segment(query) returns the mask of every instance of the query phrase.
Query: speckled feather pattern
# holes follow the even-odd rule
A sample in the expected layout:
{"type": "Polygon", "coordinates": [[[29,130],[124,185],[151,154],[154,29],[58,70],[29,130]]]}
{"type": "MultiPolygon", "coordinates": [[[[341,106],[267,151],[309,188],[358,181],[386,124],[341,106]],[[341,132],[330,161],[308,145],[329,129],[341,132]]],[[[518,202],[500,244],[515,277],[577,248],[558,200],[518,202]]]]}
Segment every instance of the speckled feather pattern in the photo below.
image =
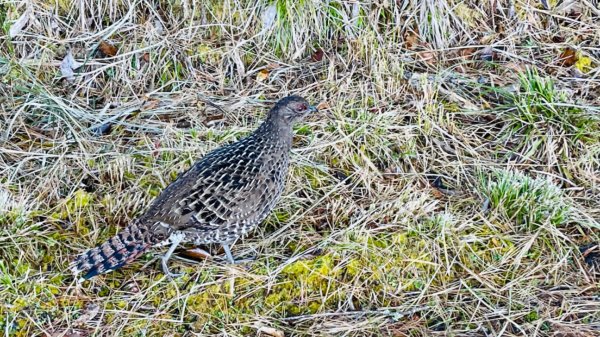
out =
{"type": "Polygon", "coordinates": [[[291,104],[299,104],[306,109],[306,100],[296,96],[290,96],[279,101],[270,112],[268,118],[250,135],[234,143],[221,147],[206,155],[167,187],[154,201],[146,212],[118,234],[101,245],[82,254],[71,264],[71,269],[76,275],[84,271],[83,280],[116,269],[132,261],[149,247],[168,243],[171,236],[183,236],[183,241],[196,244],[219,243],[230,243],[254,228],[266,218],[283,192],[288,168],[290,150],[292,142],[292,121],[285,118],[280,110],[291,104]]]}
{"type": "Polygon", "coordinates": [[[256,132],[240,141],[218,149],[203,158],[166,189],[155,201],[148,211],[141,219],[145,222],[161,221],[169,224],[174,231],[180,231],[186,234],[184,241],[200,244],[220,242],[231,242],[260,223],[271,211],[283,190],[287,171],[291,141],[291,137],[276,135],[267,129],[271,126],[263,124],[256,132]]]}

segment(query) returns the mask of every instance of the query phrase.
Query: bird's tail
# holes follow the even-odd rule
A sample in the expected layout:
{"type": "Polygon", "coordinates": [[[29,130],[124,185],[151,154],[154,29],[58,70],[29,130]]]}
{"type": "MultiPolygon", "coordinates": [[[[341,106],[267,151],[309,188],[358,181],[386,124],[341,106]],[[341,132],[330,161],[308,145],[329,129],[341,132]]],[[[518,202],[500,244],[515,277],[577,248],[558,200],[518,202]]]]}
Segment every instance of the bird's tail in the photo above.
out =
{"type": "Polygon", "coordinates": [[[146,229],[142,226],[135,224],[131,224],[116,235],[100,245],[81,254],[71,263],[70,268],[72,272],[76,275],[83,273],[82,279],[87,280],[99,274],[106,273],[119,268],[126,264],[130,263],[138,257],[154,243],[146,242],[144,233],[146,229]]]}

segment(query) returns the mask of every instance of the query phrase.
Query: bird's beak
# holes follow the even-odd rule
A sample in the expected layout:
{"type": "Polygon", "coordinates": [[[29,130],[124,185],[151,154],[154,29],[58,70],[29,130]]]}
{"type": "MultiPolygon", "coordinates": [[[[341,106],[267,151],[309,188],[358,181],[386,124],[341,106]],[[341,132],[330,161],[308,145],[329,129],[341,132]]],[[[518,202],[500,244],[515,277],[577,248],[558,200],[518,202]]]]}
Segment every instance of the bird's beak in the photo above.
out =
{"type": "Polygon", "coordinates": [[[315,106],[311,106],[313,105],[309,106],[309,109],[308,109],[310,113],[314,113],[319,111],[317,107],[315,106]]]}

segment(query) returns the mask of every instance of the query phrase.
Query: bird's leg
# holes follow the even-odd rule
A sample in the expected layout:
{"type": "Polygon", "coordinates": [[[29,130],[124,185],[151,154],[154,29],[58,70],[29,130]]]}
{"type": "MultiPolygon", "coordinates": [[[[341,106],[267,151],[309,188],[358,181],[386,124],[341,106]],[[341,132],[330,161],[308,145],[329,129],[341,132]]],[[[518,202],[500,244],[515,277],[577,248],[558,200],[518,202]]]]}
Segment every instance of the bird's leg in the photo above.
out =
{"type": "Polygon", "coordinates": [[[169,249],[161,259],[161,263],[162,269],[164,274],[171,278],[175,278],[178,277],[182,275],[182,273],[171,273],[167,265],[167,263],[172,254],[181,241],[182,241],[184,237],[183,233],[179,235],[172,235],[171,238],[171,245],[169,249]]]}
{"type": "Polygon", "coordinates": [[[235,261],[233,257],[228,243],[223,243],[222,246],[225,252],[227,259],[230,264],[235,264],[235,261]]]}
{"type": "Polygon", "coordinates": [[[221,243],[221,244],[225,252],[227,259],[227,261],[231,264],[240,264],[249,262],[255,260],[255,257],[247,258],[248,259],[237,260],[237,261],[234,259],[230,249],[230,242],[221,243]]]}

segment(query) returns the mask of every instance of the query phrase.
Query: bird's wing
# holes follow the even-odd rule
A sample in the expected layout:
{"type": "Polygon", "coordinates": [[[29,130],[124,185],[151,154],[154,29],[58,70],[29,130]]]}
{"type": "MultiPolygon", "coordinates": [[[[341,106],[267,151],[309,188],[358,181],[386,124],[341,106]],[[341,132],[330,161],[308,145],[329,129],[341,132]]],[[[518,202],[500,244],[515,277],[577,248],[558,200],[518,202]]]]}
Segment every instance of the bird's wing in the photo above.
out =
{"type": "Polygon", "coordinates": [[[148,213],[151,218],[158,218],[170,224],[176,231],[191,228],[200,231],[208,231],[235,224],[245,219],[252,218],[254,214],[271,196],[269,192],[274,183],[265,170],[265,163],[257,154],[262,153],[251,144],[235,144],[235,143],[212,152],[204,157],[164,190],[151,207],[148,213]]]}

